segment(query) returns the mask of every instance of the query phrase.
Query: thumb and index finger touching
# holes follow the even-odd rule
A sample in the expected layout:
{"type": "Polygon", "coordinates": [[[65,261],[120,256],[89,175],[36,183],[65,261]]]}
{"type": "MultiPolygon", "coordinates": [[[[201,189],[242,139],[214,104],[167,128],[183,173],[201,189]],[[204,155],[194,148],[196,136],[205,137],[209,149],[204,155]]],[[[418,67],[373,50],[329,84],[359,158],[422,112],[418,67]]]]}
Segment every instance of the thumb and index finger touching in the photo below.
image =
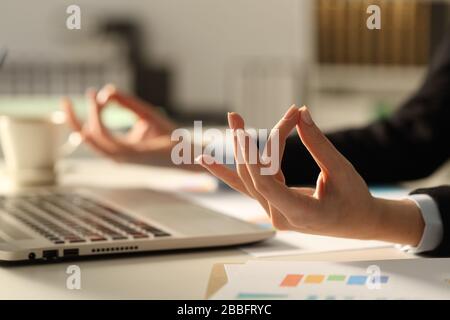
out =
{"type": "Polygon", "coordinates": [[[297,126],[297,131],[301,140],[322,171],[329,176],[341,171],[344,165],[347,161],[344,157],[334,146],[318,127],[314,122],[307,107],[305,106],[299,109],[299,120],[297,126]]]}

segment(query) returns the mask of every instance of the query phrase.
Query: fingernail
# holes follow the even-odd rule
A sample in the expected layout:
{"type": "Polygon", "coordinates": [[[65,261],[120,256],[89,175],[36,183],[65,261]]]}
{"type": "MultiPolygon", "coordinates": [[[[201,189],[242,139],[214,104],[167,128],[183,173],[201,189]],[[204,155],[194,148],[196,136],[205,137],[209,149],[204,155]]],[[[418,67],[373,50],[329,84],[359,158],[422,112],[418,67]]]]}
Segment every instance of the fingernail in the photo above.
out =
{"type": "Polygon", "coordinates": [[[302,121],[306,124],[310,126],[314,124],[314,123],[307,107],[305,105],[303,108],[302,106],[301,117],[302,121]]]}
{"type": "Polygon", "coordinates": [[[236,124],[235,123],[234,119],[233,118],[232,113],[228,112],[227,116],[228,120],[229,126],[234,129],[236,124]]]}
{"type": "Polygon", "coordinates": [[[108,100],[116,91],[117,90],[115,86],[111,84],[108,84],[105,86],[98,92],[97,97],[98,101],[102,103],[106,103],[108,100]]]}
{"type": "Polygon", "coordinates": [[[110,92],[113,92],[117,90],[116,86],[113,84],[109,84],[105,85],[104,89],[110,92]]]}
{"type": "Polygon", "coordinates": [[[103,104],[107,102],[108,96],[107,92],[103,91],[101,91],[97,94],[97,98],[98,102],[103,104]]]}
{"type": "Polygon", "coordinates": [[[292,105],[288,110],[283,117],[283,119],[288,120],[292,119],[296,114],[296,113],[298,110],[298,108],[294,105],[292,105]]]}

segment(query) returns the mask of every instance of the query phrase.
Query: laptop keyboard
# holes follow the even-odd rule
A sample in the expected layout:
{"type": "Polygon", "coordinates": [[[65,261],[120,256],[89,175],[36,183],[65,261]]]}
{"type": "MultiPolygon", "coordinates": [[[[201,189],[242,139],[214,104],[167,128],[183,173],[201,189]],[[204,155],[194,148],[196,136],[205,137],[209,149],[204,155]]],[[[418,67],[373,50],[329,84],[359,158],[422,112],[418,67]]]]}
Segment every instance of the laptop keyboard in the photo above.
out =
{"type": "Polygon", "coordinates": [[[16,196],[12,197],[0,196],[0,209],[26,225],[55,244],[127,240],[128,239],[142,239],[168,237],[170,234],[146,222],[87,197],[71,193],[46,193],[44,194],[32,194],[24,196],[16,196]]]}

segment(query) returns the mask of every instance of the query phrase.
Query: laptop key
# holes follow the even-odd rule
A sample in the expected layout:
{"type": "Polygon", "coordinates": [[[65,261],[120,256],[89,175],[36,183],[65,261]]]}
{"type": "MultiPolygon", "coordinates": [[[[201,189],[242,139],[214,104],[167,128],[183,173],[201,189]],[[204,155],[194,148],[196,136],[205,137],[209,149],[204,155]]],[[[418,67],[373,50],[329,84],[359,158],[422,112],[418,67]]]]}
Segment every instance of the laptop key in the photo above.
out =
{"type": "Polygon", "coordinates": [[[63,229],[42,217],[33,212],[23,208],[16,207],[14,210],[9,210],[10,213],[25,224],[38,233],[51,241],[55,241],[60,240],[60,236],[64,237],[68,235],[75,236],[68,231],[63,229]],[[42,229],[42,225],[46,227],[42,229]]]}
{"type": "Polygon", "coordinates": [[[170,234],[163,231],[158,231],[160,232],[155,232],[152,234],[156,237],[163,237],[170,236],[170,234]]]}
{"type": "Polygon", "coordinates": [[[77,243],[86,242],[86,240],[82,239],[73,239],[68,241],[71,243],[77,243]]]}
{"type": "Polygon", "coordinates": [[[161,237],[164,236],[170,236],[170,234],[155,227],[154,227],[143,221],[126,214],[103,204],[98,204],[92,200],[84,198],[84,202],[80,202],[87,208],[90,208],[91,210],[95,210],[96,214],[100,215],[110,223],[116,227],[120,229],[126,233],[133,235],[133,227],[141,229],[155,236],[161,237]],[[121,220],[125,221],[128,225],[118,222],[118,221],[107,216],[108,213],[115,216],[121,220]],[[132,227],[129,227],[130,224],[132,227]]]}
{"type": "Polygon", "coordinates": [[[35,194],[28,196],[0,199],[0,205],[12,215],[54,244],[93,242],[112,240],[116,241],[132,239],[141,239],[170,236],[170,234],[140,219],[90,198],[69,193],[56,193],[50,192],[35,194]]]}
{"type": "Polygon", "coordinates": [[[89,238],[89,240],[94,242],[101,241],[106,241],[107,239],[103,237],[93,237],[89,238]]]}
{"type": "Polygon", "coordinates": [[[134,237],[132,238],[138,239],[146,238],[150,237],[146,234],[136,234],[132,236],[134,237]]]}
{"type": "Polygon", "coordinates": [[[148,225],[145,227],[143,227],[141,228],[148,232],[152,234],[156,237],[170,236],[170,234],[155,227],[153,227],[148,225]]]}
{"type": "Polygon", "coordinates": [[[113,236],[112,239],[115,240],[123,240],[128,239],[128,237],[122,236],[113,236]]]}

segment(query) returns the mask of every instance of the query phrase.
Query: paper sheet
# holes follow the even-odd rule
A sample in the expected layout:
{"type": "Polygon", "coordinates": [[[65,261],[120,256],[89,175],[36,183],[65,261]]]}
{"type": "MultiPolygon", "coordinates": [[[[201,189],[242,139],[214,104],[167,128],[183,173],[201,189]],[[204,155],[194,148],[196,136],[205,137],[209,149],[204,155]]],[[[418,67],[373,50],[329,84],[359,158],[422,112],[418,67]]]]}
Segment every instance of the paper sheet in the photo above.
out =
{"type": "Polygon", "coordinates": [[[450,259],[408,259],[406,260],[393,260],[337,263],[319,262],[250,261],[246,264],[233,268],[227,284],[212,297],[212,299],[330,299],[450,299],[450,259]]]}
{"type": "MultiPolygon", "coordinates": [[[[296,232],[282,231],[278,231],[275,237],[266,241],[259,243],[241,247],[242,250],[255,257],[265,257],[291,255],[319,252],[338,251],[364,249],[388,247],[392,247],[394,244],[378,241],[368,241],[311,235],[296,232]]],[[[204,194],[193,194],[186,196],[190,199],[202,205],[222,213],[247,221],[259,224],[266,228],[271,228],[271,224],[263,208],[254,200],[232,191],[221,191],[216,193],[204,194]]],[[[376,188],[372,193],[377,196],[394,199],[398,198],[402,198],[407,195],[407,191],[396,188],[376,188]]]]}
{"type": "Polygon", "coordinates": [[[241,249],[255,257],[267,257],[288,255],[303,254],[315,252],[326,252],[377,248],[389,247],[393,247],[393,244],[379,241],[370,241],[349,239],[312,235],[295,232],[282,231],[277,233],[275,238],[257,244],[241,247],[241,249]]]}
{"type": "Polygon", "coordinates": [[[238,275],[242,269],[243,265],[241,264],[225,264],[224,267],[226,274],[226,275],[229,280],[237,278],[238,275]]]}

